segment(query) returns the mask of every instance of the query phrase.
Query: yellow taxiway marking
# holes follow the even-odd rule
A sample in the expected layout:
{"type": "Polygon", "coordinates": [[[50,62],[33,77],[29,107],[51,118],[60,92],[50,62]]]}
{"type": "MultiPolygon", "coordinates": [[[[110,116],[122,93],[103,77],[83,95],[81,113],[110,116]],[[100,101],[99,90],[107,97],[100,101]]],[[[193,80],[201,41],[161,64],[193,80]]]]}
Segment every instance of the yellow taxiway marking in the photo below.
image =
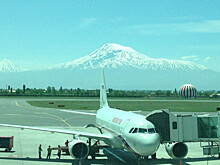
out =
{"type": "MultiPolygon", "coordinates": [[[[72,126],[64,119],[56,115],[48,114],[50,113],[40,112],[34,112],[37,114],[44,114],[45,116],[45,114],[54,117],[50,119],[52,119],[60,121],[64,123],[71,128],[72,126]]],[[[30,107],[19,105],[17,101],[16,102],[16,106],[26,108],[30,108],[28,109],[32,108],[30,107]]]]}
{"type": "Polygon", "coordinates": [[[49,115],[54,117],[58,119],[67,125],[71,128],[72,126],[67,122],[66,121],[66,120],[56,115],[48,114],[49,115]]]}
{"type": "Polygon", "coordinates": [[[16,106],[21,107],[23,106],[19,105],[17,101],[16,100],[16,106]]]}

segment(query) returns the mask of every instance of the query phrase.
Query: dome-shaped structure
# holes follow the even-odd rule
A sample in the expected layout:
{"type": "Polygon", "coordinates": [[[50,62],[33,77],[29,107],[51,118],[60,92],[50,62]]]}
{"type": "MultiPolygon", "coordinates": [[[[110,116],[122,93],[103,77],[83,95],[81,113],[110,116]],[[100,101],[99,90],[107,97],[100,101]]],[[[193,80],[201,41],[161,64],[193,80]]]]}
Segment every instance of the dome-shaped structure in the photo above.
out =
{"type": "Polygon", "coordinates": [[[195,87],[193,85],[189,84],[186,84],[182,86],[179,90],[179,95],[180,97],[195,98],[197,97],[197,91],[195,87]]]}

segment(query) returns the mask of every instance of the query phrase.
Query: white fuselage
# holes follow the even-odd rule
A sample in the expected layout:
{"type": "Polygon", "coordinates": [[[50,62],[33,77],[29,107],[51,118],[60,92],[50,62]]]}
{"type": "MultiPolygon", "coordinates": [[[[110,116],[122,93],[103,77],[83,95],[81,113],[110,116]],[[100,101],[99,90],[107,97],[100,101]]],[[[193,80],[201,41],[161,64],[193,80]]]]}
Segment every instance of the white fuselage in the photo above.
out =
{"type": "Polygon", "coordinates": [[[112,137],[109,141],[109,145],[110,145],[114,148],[119,148],[124,149],[138,155],[143,156],[148,156],[154,154],[157,150],[160,144],[160,138],[158,133],[156,133],[154,125],[150,122],[146,120],[144,116],[133,113],[107,107],[102,107],[104,108],[99,109],[96,116],[96,122],[101,128],[104,134],[108,134],[112,137]]]}

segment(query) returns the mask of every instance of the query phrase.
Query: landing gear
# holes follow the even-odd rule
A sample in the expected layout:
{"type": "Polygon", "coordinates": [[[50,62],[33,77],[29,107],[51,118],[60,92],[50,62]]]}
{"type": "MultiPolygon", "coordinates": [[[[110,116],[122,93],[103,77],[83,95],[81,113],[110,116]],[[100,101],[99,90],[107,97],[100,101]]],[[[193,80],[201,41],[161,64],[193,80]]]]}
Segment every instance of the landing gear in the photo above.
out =
{"type": "Polygon", "coordinates": [[[138,156],[137,159],[137,165],[141,165],[144,164],[144,160],[147,159],[148,159],[148,157],[138,156]]]}
{"type": "Polygon", "coordinates": [[[95,156],[96,154],[93,148],[92,147],[89,154],[93,160],[94,158],[95,160],[95,156]]]}
{"type": "Polygon", "coordinates": [[[93,160],[94,158],[95,160],[96,153],[99,153],[99,149],[100,147],[98,145],[99,141],[96,141],[92,146],[91,138],[89,138],[88,141],[89,150],[89,154],[93,160]]]}
{"type": "Polygon", "coordinates": [[[11,151],[12,148],[6,148],[5,151],[7,152],[11,151]]]}
{"type": "MultiPolygon", "coordinates": [[[[136,158],[137,156],[137,164],[139,165],[146,164],[146,162],[149,158],[149,156],[138,156],[137,154],[136,158]]],[[[151,154],[151,159],[156,159],[156,154],[155,152],[152,156],[151,154]]]]}
{"type": "Polygon", "coordinates": [[[156,159],[156,151],[152,156],[151,154],[152,159],[156,159]]]}

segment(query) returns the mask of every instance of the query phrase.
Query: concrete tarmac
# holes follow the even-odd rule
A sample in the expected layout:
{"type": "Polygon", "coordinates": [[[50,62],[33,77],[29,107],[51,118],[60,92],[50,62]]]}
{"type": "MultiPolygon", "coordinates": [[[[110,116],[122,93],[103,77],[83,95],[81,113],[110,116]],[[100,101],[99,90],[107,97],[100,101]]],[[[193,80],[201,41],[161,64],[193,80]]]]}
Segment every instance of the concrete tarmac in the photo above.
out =
{"type": "MultiPolygon", "coordinates": [[[[49,144],[53,147],[57,147],[59,145],[64,145],[66,140],[72,140],[72,135],[30,130],[24,130],[13,128],[0,127],[0,136],[14,136],[14,146],[10,152],[5,152],[3,148],[0,148],[0,165],[26,165],[43,164],[50,165],[83,164],[123,164],[116,160],[108,160],[106,156],[102,150],[95,160],[89,159],[82,162],[73,159],[68,155],[63,154],[60,160],[58,159],[56,151],[53,151],[50,160],[46,160],[47,151],[46,150],[49,144]],[[39,144],[42,144],[43,151],[42,154],[43,159],[39,160],[38,157],[38,148],[39,144]]],[[[63,112],[58,109],[54,109],[34,107],[27,104],[25,99],[13,98],[0,98],[0,123],[6,124],[10,124],[32,126],[51,128],[68,129],[90,132],[96,132],[98,131],[92,128],[86,129],[82,127],[91,123],[95,124],[95,116],[86,115],[63,112]]],[[[200,143],[189,143],[188,146],[189,148],[189,152],[186,158],[181,160],[171,159],[167,154],[163,145],[159,149],[157,153],[157,158],[159,159],[154,160],[150,159],[142,161],[142,164],[180,164],[180,160],[182,164],[196,164],[201,165],[205,164],[214,165],[220,165],[220,160],[216,155],[212,157],[210,156],[202,156],[202,148],[200,147],[200,143]]],[[[129,154],[124,155],[120,153],[119,154],[126,162],[126,164],[133,164],[137,161],[129,154]]],[[[96,111],[88,111],[94,113],[96,111]]]]}

